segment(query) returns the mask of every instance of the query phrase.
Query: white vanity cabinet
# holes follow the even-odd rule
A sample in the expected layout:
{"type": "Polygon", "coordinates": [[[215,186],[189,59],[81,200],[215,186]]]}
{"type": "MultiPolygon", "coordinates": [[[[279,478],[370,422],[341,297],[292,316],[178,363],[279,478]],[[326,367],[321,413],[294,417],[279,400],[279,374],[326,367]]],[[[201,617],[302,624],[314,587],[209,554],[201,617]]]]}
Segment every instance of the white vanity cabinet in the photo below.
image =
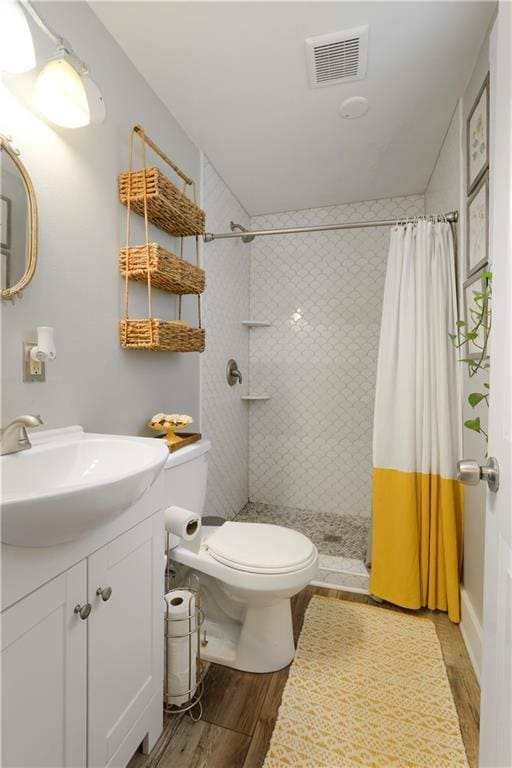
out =
{"type": "MultiPolygon", "coordinates": [[[[161,519],[156,531],[155,520],[150,518],[94,553],[89,559],[89,599],[93,607],[88,622],[89,682],[88,765],[94,767],[107,765],[122,747],[124,740],[134,725],[142,716],[158,690],[158,711],[162,713],[163,647],[163,609],[164,547],[163,529],[160,535],[161,519]]],[[[126,765],[142,738],[128,748],[126,761],[116,759],[116,764],[126,765]]]]}
{"type": "Polygon", "coordinates": [[[162,728],[163,627],[162,591],[163,587],[163,524],[161,515],[157,514],[144,520],[99,548],[64,572],[2,612],[2,768],[113,767],[124,768],[143,739],[149,749],[156,740],[162,728]],[[74,607],[82,605],[84,616],[90,603],[89,616],[83,619],[74,607]]]}
{"type": "Polygon", "coordinates": [[[54,768],[61,766],[82,766],[86,764],[87,680],[87,622],[74,613],[74,605],[87,603],[87,565],[85,559],[2,613],[2,767],[7,768],[21,767],[54,768]]]}

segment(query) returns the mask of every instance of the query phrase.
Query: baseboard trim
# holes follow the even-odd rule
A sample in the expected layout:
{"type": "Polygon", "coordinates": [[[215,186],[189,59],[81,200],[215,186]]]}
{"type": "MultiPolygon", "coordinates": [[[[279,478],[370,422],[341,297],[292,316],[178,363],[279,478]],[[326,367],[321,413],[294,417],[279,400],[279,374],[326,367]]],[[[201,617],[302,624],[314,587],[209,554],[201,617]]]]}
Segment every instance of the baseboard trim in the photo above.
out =
{"type": "Polygon", "coordinates": [[[461,615],[460,630],[469,656],[477,679],[480,685],[481,666],[483,631],[482,626],[477,616],[467,591],[462,586],[461,591],[461,615]]]}
{"type": "Polygon", "coordinates": [[[328,580],[324,581],[317,580],[313,580],[310,582],[310,586],[319,587],[358,594],[367,595],[369,594],[367,589],[351,586],[347,586],[339,583],[329,582],[328,580]]]}

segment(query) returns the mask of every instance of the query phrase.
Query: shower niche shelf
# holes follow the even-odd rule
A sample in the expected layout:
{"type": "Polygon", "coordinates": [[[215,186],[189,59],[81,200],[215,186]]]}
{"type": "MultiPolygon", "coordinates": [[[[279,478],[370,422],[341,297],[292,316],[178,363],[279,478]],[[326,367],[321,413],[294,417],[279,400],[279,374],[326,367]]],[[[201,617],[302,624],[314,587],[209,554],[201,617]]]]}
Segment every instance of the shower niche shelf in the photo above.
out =
{"type": "Polygon", "coordinates": [[[252,320],[244,320],[240,322],[244,326],[249,328],[254,327],[269,327],[272,325],[271,323],[266,321],[252,320]]]}
{"type": "Polygon", "coordinates": [[[249,394],[241,396],[241,400],[248,401],[265,401],[270,399],[270,395],[268,394],[249,394]]]}

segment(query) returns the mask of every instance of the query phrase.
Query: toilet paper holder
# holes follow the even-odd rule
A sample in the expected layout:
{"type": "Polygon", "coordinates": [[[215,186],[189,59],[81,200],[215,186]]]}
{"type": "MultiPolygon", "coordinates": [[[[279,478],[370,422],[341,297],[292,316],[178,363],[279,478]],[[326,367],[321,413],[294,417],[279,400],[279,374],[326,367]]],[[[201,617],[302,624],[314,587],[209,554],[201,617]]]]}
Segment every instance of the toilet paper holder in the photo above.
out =
{"type": "Polygon", "coordinates": [[[165,574],[164,653],[164,713],[172,715],[187,712],[193,721],[201,720],[202,712],[201,700],[205,689],[203,683],[207,668],[205,663],[201,658],[201,649],[207,641],[206,632],[201,638],[201,629],[204,622],[204,615],[198,577],[194,574],[190,576],[185,587],[172,588],[172,583],[177,573],[170,564],[170,534],[167,533],[166,551],[167,563],[165,574]],[[171,690],[170,681],[172,669],[172,657],[173,645],[178,640],[186,655],[185,673],[186,688],[176,693],[171,690]],[[182,611],[178,617],[171,614],[172,608],[180,607],[182,611]],[[183,594],[185,589],[188,594],[185,599],[183,594]],[[189,603],[183,606],[184,599],[189,603]]]}

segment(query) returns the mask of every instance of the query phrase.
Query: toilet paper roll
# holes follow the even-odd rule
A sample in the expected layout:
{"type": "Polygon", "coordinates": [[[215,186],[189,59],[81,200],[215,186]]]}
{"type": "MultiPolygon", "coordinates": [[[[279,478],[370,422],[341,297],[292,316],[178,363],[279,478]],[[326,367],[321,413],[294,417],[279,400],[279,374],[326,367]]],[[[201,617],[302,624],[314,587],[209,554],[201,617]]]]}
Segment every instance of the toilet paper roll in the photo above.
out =
{"type": "Polygon", "coordinates": [[[166,530],[186,541],[191,541],[201,534],[201,520],[198,514],[177,506],[171,506],[166,509],[164,513],[166,530]]]}
{"type": "Polygon", "coordinates": [[[169,705],[179,706],[187,702],[194,694],[197,683],[197,652],[198,648],[197,629],[198,617],[194,616],[196,605],[196,597],[193,592],[185,589],[172,591],[165,595],[164,611],[166,618],[173,620],[167,621],[167,701],[169,705]],[[187,635],[192,629],[192,635],[187,635]],[[194,617],[190,621],[190,614],[194,617]],[[191,688],[191,694],[187,693],[191,688]]]}

